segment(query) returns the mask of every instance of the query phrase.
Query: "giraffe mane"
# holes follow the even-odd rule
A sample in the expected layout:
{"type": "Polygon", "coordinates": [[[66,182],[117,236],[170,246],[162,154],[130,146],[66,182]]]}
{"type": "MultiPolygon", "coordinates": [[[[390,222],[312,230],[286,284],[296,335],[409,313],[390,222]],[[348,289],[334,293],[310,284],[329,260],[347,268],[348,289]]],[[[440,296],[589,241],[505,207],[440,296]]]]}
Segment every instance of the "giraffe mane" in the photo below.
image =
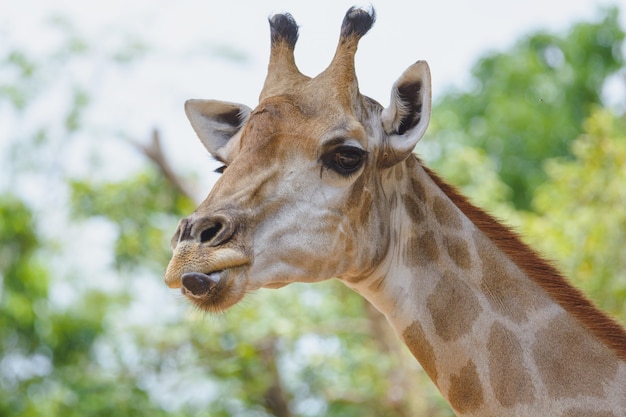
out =
{"type": "Polygon", "coordinates": [[[589,330],[594,336],[615,353],[622,361],[626,361],[626,330],[615,320],[599,309],[578,289],[571,285],[552,263],[544,258],[522,241],[520,235],[483,210],[474,205],[454,187],[447,183],[420,161],[421,165],[433,181],[468,218],[533,281],[537,284],[556,302],[576,319],[581,325],[589,330]]]}

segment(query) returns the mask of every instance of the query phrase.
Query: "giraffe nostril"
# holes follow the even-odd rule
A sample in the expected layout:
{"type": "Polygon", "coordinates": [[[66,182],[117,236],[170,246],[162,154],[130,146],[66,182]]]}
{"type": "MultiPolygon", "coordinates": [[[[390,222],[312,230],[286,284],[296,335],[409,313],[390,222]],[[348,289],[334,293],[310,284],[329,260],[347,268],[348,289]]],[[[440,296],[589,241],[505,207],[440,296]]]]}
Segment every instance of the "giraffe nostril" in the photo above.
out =
{"type": "Polygon", "coordinates": [[[214,239],[217,235],[222,229],[223,227],[221,223],[217,222],[215,224],[202,231],[200,235],[200,239],[201,243],[204,243],[209,242],[214,239]]]}
{"type": "Polygon", "coordinates": [[[226,242],[233,236],[235,229],[233,221],[228,216],[221,214],[205,217],[203,217],[193,221],[193,226],[191,227],[190,238],[201,244],[207,244],[216,247],[226,242]]]}
{"type": "Polygon", "coordinates": [[[211,246],[218,246],[227,241],[232,237],[236,229],[235,225],[231,218],[219,213],[218,215],[203,217],[197,217],[193,215],[180,221],[179,225],[171,241],[171,246],[173,250],[182,242],[195,242],[201,244],[207,244],[211,246]]]}

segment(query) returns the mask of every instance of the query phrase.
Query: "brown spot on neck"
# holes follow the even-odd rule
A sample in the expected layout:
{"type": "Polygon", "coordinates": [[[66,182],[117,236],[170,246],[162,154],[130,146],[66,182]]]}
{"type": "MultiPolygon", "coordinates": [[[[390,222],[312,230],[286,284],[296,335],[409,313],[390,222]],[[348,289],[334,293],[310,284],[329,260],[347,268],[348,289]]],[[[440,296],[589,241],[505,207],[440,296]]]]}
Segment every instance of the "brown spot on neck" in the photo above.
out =
{"type": "Polygon", "coordinates": [[[478,409],[483,403],[483,392],[482,385],[478,376],[476,365],[470,360],[460,371],[458,375],[451,375],[450,380],[450,386],[447,397],[450,404],[455,410],[462,414],[472,412],[478,409]]]}
{"type": "Polygon", "coordinates": [[[479,233],[476,233],[474,238],[477,243],[479,256],[482,262],[482,277],[481,288],[494,311],[499,314],[519,323],[527,322],[529,312],[549,304],[550,300],[533,281],[527,279],[513,263],[505,259],[499,259],[503,256],[479,233]]]}
{"type": "MultiPolygon", "coordinates": [[[[425,200],[425,188],[413,175],[409,175],[407,182],[407,189],[401,194],[404,207],[413,224],[421,224],[425,219],[426,206],[424,208],[425,200]]],[[[406,169],[413,169],[413,163],[408,163],[415,158],[407,158],[406,169]]],[[[406,167],[400,164],[396,166],[397,171],[406,167]]]]}
{"type": "Polygon", "coordinates": [[[432,294],[427,298],[427,306],[430,312],[437,335],[447,342],[455,340],[459,338],[472,330],[472,326],[482,311],[481,307],[478,300],[468,285],[462,280],[454,274],[450,272],[446,272],[441,278],[437,284],[432,294]]]}
{"type": "Polygon", "coordinates": [[[413,355],[419,362],[432,381],[436,384],[438,375],[433,347],[428,341],[421,325],[417,320],[405,329],[402,335],[405,343],[413,355]]]}
{"type": "Polygon", "coordinates": [[[418,224],[422,223],[425,219],[424,209],[422,204],[420,200],[415,195],[405,194],[402,197],[402,201],[405,209],[413,224],[418,224]]]}
{"type": "MultiPolygon", "coordinates": [[[[412,176],[410,178],[410,184],[409,193],[419,199],[423,201],[425,201],[425,189],[424,185],[417,180],[417,179],[412,176]]],[[[414,165],[408,164],[407,165],[407,166],[412,168],[413,166],[414,165]]]]}
{"type": "Polygon", "coordinates": [[[528,371],[524,365],[522,348],[516,336],[502,324],[497,323],[492,326],[490,333],[487,346],[489,353],[489,367],[490,383],[497,400],[505,407],[511,407],[521,403],[531,403],[534,398],[534,389],[530,375],[528,371]]]}
{"type": "Polygon", "coordinates": [[[472,265],[471,257],[467,242],[460,238],[456,236],[452,235],[446,235],[444,238],[444,245],[446,248],[449,256],[458,267],[464,270],[470,269],[472,265]]]}
{"type": "Polygon", "coordinates": [[[409,240],[407,258],[405,262],[408,265],[415,264],[413,265],[424,266],[429,265],[435,262],[439,259],[440,253],[437,244],[434,232],[433,231],[429,231],[419,234],[416,227],[414,227],[413,234],[409,240]]]}
{"type": "Polygon", "coordinates": [[[449,201],[441,197],[435,196],[433,203],[433,210],[436,218],[440,225],[446,227],[456,230],[460,229],[462,226],[462,222],[457,208],[449,201]]]}

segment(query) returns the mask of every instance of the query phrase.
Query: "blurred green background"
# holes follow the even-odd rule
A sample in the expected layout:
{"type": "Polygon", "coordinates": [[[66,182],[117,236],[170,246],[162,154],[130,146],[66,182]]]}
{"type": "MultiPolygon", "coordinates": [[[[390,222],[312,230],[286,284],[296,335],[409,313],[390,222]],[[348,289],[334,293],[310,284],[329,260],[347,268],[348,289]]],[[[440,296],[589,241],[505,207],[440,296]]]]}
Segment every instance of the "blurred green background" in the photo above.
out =
{"type": "MultiPolygon", "coordinates": [[[[162,133],[157,101],[142,102],[142,111],[155,113],[156,121],[139,117],[139,111],[124,105],[134,93],[125,88],[111,89],[97,71],[128,73],[141,64],[148,66],[183,57],[163,55],[158,46],[124,32],[119,38],[86,36],[67,17],[52,14],[41,29],[41,47],[32,49],[0,30],[0,416],[342,416],[453,416],[452,412],[380,315],[361,298],[336,281],[312,285],[295,284],[276,291],[261,291],[217,318],[196,312],[162,284],[162,275],[170,255],[169,240],[179,218],[188,215],[208,188],[203,182],[213,167],[208,156],[192,168],[176,162],[176,148],[197,146],[191,131],[162,133]],[[113,125],[101,112],[96,96],[114,94],[125,122],[113,125]]],[[[626,70],[624,66],[624,30],[618,9],[609,7],[560,31],[534,30],[502,50],[485,53],[473,65],[468,83],[437,95],[430,130],[415,152],[477,203],[521,230],[530,244],[557,262],[560,268],[602,308],[626,322],[626,70]]],[[[247,66],[247,55],[230,45],[226,35],[223,44],[205,44],[198,50],[235,68],[247,66]]],[[[179,105],[177,117],[183,118],[182,103],[186,97],[163,98],[179,105]]],[[[146,71],[135,82],[151,77],[146,71]]]]}

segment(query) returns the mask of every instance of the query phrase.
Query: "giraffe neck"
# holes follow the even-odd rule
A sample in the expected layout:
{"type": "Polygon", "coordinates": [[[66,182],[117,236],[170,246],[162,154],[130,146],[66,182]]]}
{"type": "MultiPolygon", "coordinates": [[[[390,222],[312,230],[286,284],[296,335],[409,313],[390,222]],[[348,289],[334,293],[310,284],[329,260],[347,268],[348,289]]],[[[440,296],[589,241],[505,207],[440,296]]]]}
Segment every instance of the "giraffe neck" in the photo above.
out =
{"type": "Polygon", "coordinates": [[[382,185],[390,199],[390,249],[386,258],[368,278],[351,285],[382,312],[453,408],[460,415],[626,416],[626,338],[621,328],[597,310],[559,276],[553,268],[520,242],[510,231],[483,212],[469,205],[475,213],[467,214],[468,208],[458,203],[469,204],[451,188],[422,166],[416,158],[410,156],[405,163],[392,168],[382,185]],[[596,315],[595,321],[581,321],[567,304],[554,297],[555,290],[532,275],[532,267],[545,270],[552,281],[567,286],[561,288],[588,312],[596,315]],[[514,239],[503,246],[494,232],[511,234],[514,239]],[[527,259],[540,265],[523,265],[518,259],[527,259]],[[592,328],[595,322],[603,322],[606,327],[592,328]]]}

